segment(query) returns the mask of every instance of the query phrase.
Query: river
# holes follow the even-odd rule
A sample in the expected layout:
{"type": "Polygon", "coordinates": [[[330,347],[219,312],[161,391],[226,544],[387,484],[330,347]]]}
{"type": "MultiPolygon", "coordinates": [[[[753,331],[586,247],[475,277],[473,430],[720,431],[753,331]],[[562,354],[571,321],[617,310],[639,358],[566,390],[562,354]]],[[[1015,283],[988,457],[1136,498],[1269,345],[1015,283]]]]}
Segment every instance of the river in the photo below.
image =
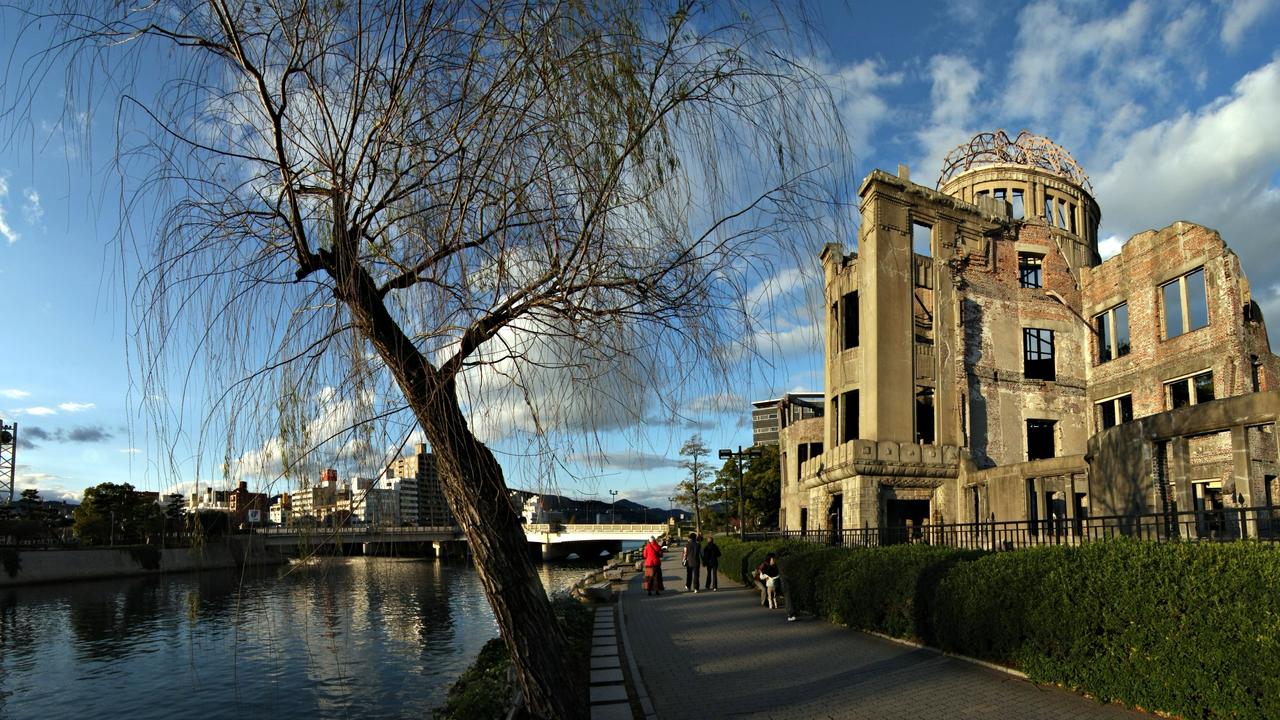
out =
{"type": "MultiPolygon", "coordinates": [[[[449,687],[498,629],[474,569],[465,562],[357,557],[328,559],[313,564],[48,585],[0,591],[0,719],[105,717],[144,720],[155,718],[429,718],[431,709],[442,704],[449,687]]],[[[561,590],[586,571],[582,564],[539,565],[544,587],[561,590]]]]}

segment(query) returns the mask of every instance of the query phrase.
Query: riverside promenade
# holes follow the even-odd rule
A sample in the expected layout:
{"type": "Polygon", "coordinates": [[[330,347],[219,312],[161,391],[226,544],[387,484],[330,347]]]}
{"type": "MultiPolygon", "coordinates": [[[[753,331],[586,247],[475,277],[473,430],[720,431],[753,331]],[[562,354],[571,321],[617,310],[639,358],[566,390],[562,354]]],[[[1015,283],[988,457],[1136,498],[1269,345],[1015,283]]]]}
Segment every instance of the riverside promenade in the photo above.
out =
{"type": "Polygon", "coordinates": [[[925,649],[919,649],[807,617],[788,623],[783,609],[769,610],[759,605],[759,594],[720,574],[720,591],[684,592],[684,572],[674,551],[663,565],[667,591],[660,596],[646,596],[640,575],[633,576],[620,600],[629,648],[656,717],[661,720],[754,719],[762,720],[971,718],[991,719],[1150,718],[1154,716],[1100,703],[1055,687],[1038,685],[1010,674],[925,649]]]}

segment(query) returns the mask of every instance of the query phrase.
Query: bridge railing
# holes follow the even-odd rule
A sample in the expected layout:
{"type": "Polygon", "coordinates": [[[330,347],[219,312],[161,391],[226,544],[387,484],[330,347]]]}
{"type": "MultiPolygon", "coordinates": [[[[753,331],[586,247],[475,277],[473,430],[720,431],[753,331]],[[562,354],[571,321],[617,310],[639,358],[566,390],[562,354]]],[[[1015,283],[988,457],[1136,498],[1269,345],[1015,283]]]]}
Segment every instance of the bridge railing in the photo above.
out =
{"type": "Polygon", "coordinates": [[[609,534],[613,533],[628,534],[633,533],[658,535],[665,531],[666,526],[658,524],[605,524],[583,523],[532,523],[525,525],[526,533],[580,533],[609,534]]]}
{"type": "Polygon", "coordinates": [[[263,528],[256,530],[259,534],[268,535],[344,535],[399,534],[405,535],[426,534],[438,535],[443,534],[461,535],[462,531],[459,527],[453,526],[365,526],[343,526],[337,528],[321,526],[290,526],[263,528]]]}

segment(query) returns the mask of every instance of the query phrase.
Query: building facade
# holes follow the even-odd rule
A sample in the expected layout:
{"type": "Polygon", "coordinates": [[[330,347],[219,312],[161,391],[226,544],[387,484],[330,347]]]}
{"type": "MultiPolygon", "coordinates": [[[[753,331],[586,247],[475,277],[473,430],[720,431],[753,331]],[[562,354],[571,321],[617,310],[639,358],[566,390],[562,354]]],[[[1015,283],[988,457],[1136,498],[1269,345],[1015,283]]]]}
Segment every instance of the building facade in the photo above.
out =
{"type": "Polygon", "coordinates": [[[1013,140],[999,132],[980,135],[948,156],[935,189],[913,183],[904,167],[895,176],[876,170],[860,186],[861,223],[856,253],[831,243],[822,250],[826,305],[824,416],[796,422],[781,432],[783,525],[792,530],[917,527],[926,524],[1004,520],[1042,521],[1069,529],[1091,515],[1189,509],[1271,497],[1275,487],[1275,442],[1268,404],[1277,369],[1259,310],[1236,258],[1215,231],[1184,221],[1134,236],[1119,255],[1101,262],[1096,239],[1101,213],[1086,175],[1063,149],[1044,138],[1023,133],[1013,140]],[[1255,395],[1232,416],[1230,398],[1255,395]],[[1157,460],[1125,464],[1126,452],[1157,460]],[[1175,423],[1134,421],[1171,415],[1175,423]]]}
{"type": "Polygon", "coordinates": [[[778,398],[752,402],[752,415],[753,445],[778,445],[781,430],[791,423],[823,415],[824,395],[820,392],[796,392],[785,394],[778,398]]]}
{"type": "Polygon", "coordinates": [[[420,443],[415,446],[415,453],[397,458],[390,463],[383,473],[383,478],[396,478],[416,481],[416,487],[412,488],[416,495],[415,509],[411,511],[408,484],[402,484],[403,493],[400,498],[402,519],[412,524],[422,526],[444,527],[454,525],[453,518],[444,495],[437,471],[435,458],[432,453],[427,452],[425,444],[420,443]]]}

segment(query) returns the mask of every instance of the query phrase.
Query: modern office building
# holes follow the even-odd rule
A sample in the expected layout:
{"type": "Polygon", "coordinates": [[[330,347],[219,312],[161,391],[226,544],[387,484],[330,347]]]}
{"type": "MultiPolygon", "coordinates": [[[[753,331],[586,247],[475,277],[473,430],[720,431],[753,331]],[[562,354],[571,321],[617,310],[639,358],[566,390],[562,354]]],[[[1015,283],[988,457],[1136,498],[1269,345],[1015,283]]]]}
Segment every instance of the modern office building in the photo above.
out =
{"type": "Polygon", "coordinates": [[[752,417],[753,445],[778,445],[780,430],[789,424],[801,420],[821,416],[824,408],[824,394],[820,392],[796,392],[785,394],[777,398],[752,402],[752,417]]]}

